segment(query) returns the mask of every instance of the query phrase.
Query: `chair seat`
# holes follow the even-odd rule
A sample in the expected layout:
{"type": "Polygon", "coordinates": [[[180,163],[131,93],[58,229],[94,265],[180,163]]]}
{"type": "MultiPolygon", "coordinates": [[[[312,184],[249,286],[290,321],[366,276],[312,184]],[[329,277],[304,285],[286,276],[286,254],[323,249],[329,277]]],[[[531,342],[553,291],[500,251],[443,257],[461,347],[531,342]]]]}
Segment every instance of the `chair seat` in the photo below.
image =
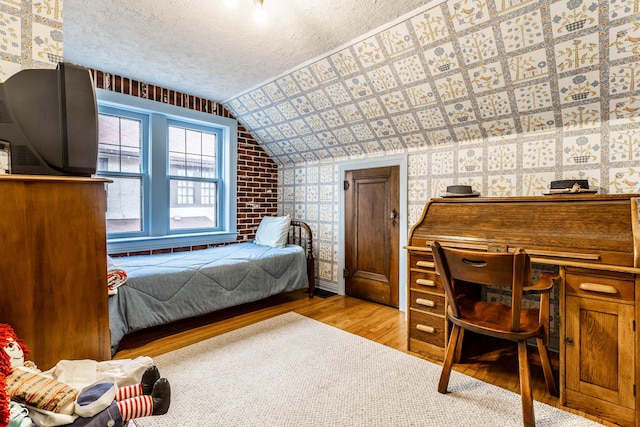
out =
{"type": "Polygon", "coordinates": [[[463,295],[456,297],[461,314],[460,318],[449,316],[451,321],[466,329],[500,338],[520,340],[541,336],[543,332],[543,327],[539,321],[539,309],[522,309],[520,315],[520,324],[519,331],[511,331],[511,307],[501,303],[474,300],[463,295]]]}

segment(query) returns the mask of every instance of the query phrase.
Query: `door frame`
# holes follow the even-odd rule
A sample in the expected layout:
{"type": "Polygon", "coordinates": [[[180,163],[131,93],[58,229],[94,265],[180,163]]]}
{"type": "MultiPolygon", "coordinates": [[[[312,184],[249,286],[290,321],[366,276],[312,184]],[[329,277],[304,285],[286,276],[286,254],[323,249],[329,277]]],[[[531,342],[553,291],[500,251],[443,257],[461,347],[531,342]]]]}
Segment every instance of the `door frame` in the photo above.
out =
{"type": "Polygon", "coordinates": [[[345,226],[344,222],[345,208],[344,193],[342,184],[346,177],[346,171],[392,166],[399,166],[400,179],[399,210],[399,243],[398,247],[399,253],[399,275],[398,279],[399,293],[399,310],[406,313],[407,291],[406,287],[407,279],[407,253],[404,247],[407,243],[408,235],[408,174],[408,158],[407,154],[402,154],[351,162],[338,163],[338,189],[339,193],[338,220],[338,280],[337,293],[345,296],[345,281],[341,273],[345,267],[345,226]]]}

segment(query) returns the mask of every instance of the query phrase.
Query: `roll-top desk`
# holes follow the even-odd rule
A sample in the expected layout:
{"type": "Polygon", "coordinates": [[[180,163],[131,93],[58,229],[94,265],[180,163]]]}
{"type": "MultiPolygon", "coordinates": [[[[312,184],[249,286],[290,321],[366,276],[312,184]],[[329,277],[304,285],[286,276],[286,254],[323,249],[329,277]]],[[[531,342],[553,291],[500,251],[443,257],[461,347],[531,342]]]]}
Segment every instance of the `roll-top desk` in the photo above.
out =
{"type": "Polygon", "coordinates": [[[638,293],[640,282],[640,230],[637,194],[603,195],[562,194],[552,196],[501,198],[435,198],[427,203],[419,221],[411,228],[408,243],[408,294],[410,299],[408,313],[408,350],[442,360],[448,337],[449,326],[445,316],[445,298],[443,288],[435,271],[429,245],[436,239],[446,246],[480,250],[504,251],[522,247],[530,254],[534,263],[556,265],[562,278],[560,293],[560,398],[563,405],[624,425],[640,426],[640,418],[636,413],[640,406],[636,390],[640,371],[640,357],[635,356],[640,346],[635,320],[640,309],[638,293]]]}

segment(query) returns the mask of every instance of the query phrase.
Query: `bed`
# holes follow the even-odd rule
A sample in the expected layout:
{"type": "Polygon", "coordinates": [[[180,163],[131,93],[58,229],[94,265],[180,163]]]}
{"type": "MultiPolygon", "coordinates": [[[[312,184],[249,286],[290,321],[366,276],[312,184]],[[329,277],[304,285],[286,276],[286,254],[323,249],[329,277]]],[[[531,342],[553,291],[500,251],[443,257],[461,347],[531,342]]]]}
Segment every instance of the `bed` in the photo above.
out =
{"type": "MultiPolygon", "coordinates": [[[[192,251],[123,257],[115,258],[119,268],[126,273],[126,282],[109,297],[109,320],[111,336],[111,353],[115,353],[122,338],[129,333],[191,317],[207,314],[226,308],[263,299],[276,294],[307,288],[311,298],[315,290],[315,280],[311,230],[305,222],[288,220],[279,225],[278,239],[265,239],[263,231],[267,219],[288,217],[267,217],[262,220],[254,241],[192,251]]],[[[273,226],[268,234],[273,235],[273,226]]]]}

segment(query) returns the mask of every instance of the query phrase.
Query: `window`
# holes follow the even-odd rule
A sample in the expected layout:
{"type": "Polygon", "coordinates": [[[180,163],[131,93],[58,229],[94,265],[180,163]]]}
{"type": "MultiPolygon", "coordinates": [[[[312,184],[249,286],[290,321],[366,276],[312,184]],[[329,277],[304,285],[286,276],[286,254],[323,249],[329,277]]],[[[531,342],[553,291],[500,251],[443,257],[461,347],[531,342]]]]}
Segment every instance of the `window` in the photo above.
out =
{"type": "Polygon", "coordinates": [[[168,129],[169,149],[169,174],[171,198],[170,209],[170,226],[171,230],[195,228],[215,228],[218,222],[216,212],[217,208],[216,199],[218,164],[218,137],[217,133],[185,127],[175,122],[170,122],[168,129]],[[201,196],[203,186],[207,186],[209,194],[205,202],[201,196]]]}
{"type": "Polygon", "coordinates": [[[237,124],[235,120],[107,91],[97,90],[99,113],[99,147],[97,176],[112,180],[107,186],[107,235],[109,252],[121,252],[236,241],[236,178],[237,124]]]}

